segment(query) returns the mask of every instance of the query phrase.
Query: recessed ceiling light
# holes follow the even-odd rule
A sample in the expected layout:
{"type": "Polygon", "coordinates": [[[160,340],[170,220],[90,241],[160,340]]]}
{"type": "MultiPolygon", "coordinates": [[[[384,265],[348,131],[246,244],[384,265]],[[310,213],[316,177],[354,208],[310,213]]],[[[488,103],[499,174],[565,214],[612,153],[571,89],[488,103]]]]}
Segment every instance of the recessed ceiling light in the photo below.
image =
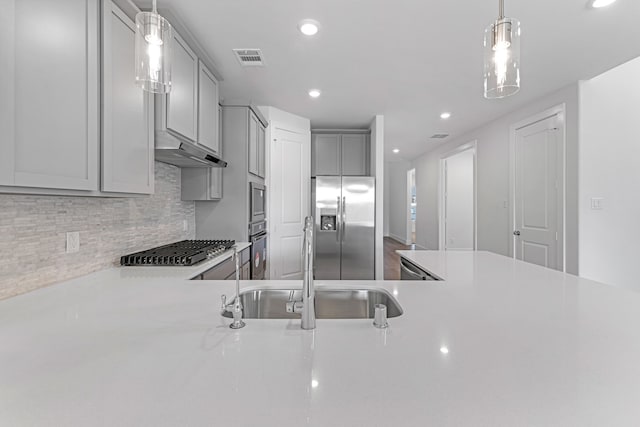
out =
{"type": "Polygon", "coordinates": [[[314,98],[318,98],[321,94],[321,91],[317,89],[310,89],[308,93],[310,97],[314,98]]]}
{"type": "Polygon", "coordinates": [[[449,119],[451,117],[451,113],[449,112],[443,112],[440,116],[441,119],[449,119]]]}
{"type": "Polygon", "coordinates": [[[440,348],[440,352],[443,354],[447,354],[449,353],[449,349],[446,347],[444,346],[440,348]]]}
{"type": "Polygon", "coordinates": [[[394,152],[392,153],[397,153],[395,154],[399,153],[400,150],[396,148],[396,149],[391,150],[394,152]]]}
{"type": "Polygon", "coordinates": [[[591,3],[591,7],[596,8],[600,8],[608,6],[615,2],[617,0],[592,0],[591,3]]]}
{"type": "Polygon", "coordinates": [[[319,24],[317,21],[310,19],[306,19],[302,21],[298,24],[298,28],[301,33],[308,36],[312,36],[318,33],[319,29],[319,24]]]}

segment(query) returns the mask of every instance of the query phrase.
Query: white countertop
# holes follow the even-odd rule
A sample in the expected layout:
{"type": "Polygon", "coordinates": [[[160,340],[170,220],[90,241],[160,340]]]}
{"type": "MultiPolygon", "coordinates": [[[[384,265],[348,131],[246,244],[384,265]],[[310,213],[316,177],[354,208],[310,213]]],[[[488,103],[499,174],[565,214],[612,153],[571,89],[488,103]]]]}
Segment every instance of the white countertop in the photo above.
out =
{"type": "MultiPolygon", "coordinates": [[[[464,426],[560,425],[565,426],[637,425],[640,415],[640,295],[484,252],[425,253],[418,264],[446,279],[440,282],[348,282],[349,286],[381,286],[396,294],[405,314],[389,320],[389,330],[373,329],[370,320],[318,320],[315,331],[301,331],[299,320],[247,320],[247,327],[236,332],[227,327],[231,320],[219,316],[220,294],[233,294],[234,281],[188,281],[174,277],[162,278],[154,271],[132,275],[125,267],[108,270],[0,302],[0,425],[113,426],[464,426]]],[[[262,285],[280,287],[301,282],[243,282],[243,287],[262,285]]]]}

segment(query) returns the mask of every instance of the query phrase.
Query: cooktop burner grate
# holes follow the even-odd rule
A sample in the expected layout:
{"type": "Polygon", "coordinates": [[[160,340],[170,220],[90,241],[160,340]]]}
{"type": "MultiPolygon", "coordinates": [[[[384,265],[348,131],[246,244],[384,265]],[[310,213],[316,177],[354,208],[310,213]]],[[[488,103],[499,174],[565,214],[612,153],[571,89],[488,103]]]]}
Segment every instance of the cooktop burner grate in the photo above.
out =
{"type": "Polygon", "coordinates": [[[219,255],[234,246],[235,240],[185,240],[127,255],[121,257],[120,264],[124,266],[191,266],[209,258],[219,255]]]}

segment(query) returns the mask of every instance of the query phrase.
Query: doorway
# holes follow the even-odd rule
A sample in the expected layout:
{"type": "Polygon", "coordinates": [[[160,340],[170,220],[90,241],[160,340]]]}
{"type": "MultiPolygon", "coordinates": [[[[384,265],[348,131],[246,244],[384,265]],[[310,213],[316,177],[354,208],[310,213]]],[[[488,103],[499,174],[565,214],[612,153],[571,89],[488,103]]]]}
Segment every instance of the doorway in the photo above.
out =
{"type": "Polygon", "coordinates": [[[439,249],[444,250],[476,250],[476,142],[464,145],[442,157],[440,163],[440,204],[439,249]]]}
{"type": "Polygon", "coordinates": [[[301,280],[303,275],[303,262],[301,250],[303,243],[303,232],[305,217],[309,214],[310,204],[310,135],[308,131],[293,129],[289,125],[272,122],[269,128],[269,160],[267,194],[269,194],[268,222],[269,228],[269,247],[270,261],[269,266],[271,279],[288,279],[301,280]]]}
{"type": "Polygon", "coordinates": [[[564,272],[564,223],[565,199],[564,194],[565,182],[564,157],[565,141],[563,120],[565,107],[562,105],[512,126],[511,131],[512,170],[513,230],[513,253],[515,258],[564,272]]]}
{"type": "Polygon", "coordinates": [[[416,210],[417,206],[416,199],[416,174],[415,169],[410,169],[407,173],[407,211],[406,244],[409,245],[414,245],[416,242],[416,210]]]}

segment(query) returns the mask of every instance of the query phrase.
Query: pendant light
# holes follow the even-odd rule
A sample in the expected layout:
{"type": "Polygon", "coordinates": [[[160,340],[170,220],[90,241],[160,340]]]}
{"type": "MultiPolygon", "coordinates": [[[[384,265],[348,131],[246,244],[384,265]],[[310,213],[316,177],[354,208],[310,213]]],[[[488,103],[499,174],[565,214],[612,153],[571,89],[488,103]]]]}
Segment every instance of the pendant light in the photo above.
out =
{"type": "Polygon", "coordinates": [[[146,91],[157,93],[168,93],[171,89],[171,52],[172,30],[170,23],[157,12],[156,0],[153,0],[152,12],[139,12],[135,17],[136,27],[135,58],[136,62],[136,84],[146,91]]]}
{"type": "Polygon", "coordinates": [[[519,91],[520,87],[520,22],[516,19],[504,17],[504,0],[499,0],[499,16],[497,20],[486,28],[484,40],[484,96],[488,99],[502,98],[513,95],[519,91]]]}

